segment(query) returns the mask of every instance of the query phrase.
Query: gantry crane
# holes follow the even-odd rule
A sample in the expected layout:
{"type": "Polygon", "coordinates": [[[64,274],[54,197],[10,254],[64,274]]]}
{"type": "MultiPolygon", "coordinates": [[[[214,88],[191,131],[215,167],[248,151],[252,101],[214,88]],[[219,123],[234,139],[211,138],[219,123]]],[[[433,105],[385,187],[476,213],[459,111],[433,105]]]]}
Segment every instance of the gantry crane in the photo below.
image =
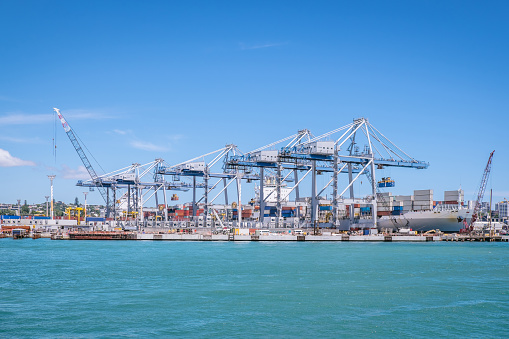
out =
{"type": "MultiPolygon", "coordinates": [[[[372,197],[369,201],[373,206],[373,221],[376,225],[377,207],[377,184],[375,180],[375,168],[380,169],[388,166],[406,168],[424,169],[428,167],[428,163],[416,160],[403,151],[379,131],[364,118],[357,118],[352,123],[316,137],[312,136],[308,130],[302,130],[296,135],[291,136],[240,156],[230,157],[228,164],[231,168],[248,167],[272,168],[277,171],[276,184],[278,218],[281,217],[281,200],[282,196],[280,192],[281,182],[288,177],[281,174],[282,170],[299,171],[306,171],[304,175],[299,181],[295,173],[295,189],[299,185],[303,178],[310,173],[312,178],[311,189],[311,223],[318,222],[318,207],[319,197],[332,183],[333,211],[332,215],[334,226],[338,221],[338,208],[340,201],[350,204],[350,223],[354,222],[354,206],[359,200],[354,197],[353,184],[363,174],[368,175],[369,180],[372,187],[372,197]],[[322,190],[318,192],[316,176],[324,173],[332,174],[332,177],[322,190]],[[341,192],[338,177],[341,172],[348,174],[348,184],[341,192]],[[290,144],[284,147],[279,151],[267,149],[279,143],[291,139],[290,144]],[[364,151],[359,152],[358,142],[365,142],[364,151]],[[342,196],[349,190],[350,198],[346,199],[342,196]]],[[[260,205],[262,205],[264,197],[260,195],[260,205]]],[[[263,179],[263,171],[259,177],[263,179]]]]}

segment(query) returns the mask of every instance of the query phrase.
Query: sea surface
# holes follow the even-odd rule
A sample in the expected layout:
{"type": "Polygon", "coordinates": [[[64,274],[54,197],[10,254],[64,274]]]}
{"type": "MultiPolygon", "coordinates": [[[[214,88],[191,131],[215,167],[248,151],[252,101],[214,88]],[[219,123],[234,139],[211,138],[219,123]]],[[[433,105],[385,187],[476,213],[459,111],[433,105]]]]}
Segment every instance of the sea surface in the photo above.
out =
{"type": "Polygon", "coordinates": [[[46,239],[0,239],[0,337],[94,338],[145,337],[282,337],[327,338],[350,337],[447,337],[500,338],[509,336],[509,243],[371,243],[337,242],[331,243],[293,242],[195,242],[161,241],[57,241],[46,239]]]}

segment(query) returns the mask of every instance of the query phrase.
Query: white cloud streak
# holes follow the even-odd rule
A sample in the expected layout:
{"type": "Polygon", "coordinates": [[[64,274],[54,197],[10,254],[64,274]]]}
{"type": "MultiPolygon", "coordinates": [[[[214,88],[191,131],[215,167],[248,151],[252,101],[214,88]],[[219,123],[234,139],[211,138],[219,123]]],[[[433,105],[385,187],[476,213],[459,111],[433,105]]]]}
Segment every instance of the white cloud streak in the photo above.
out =
{"type": "Polygon", "coordinates": [[[148,142],[144,141],[136,140],[130,142],[130,145],[135,148],[147,151],[157,151],[162,152],[167,151],[167,147],[166,149],[165,147],[148,142]]]}
{"type": "Polygon", "coordinates": [[[0,125],[19,125],[38,124],[46,122],[52,121],[53,117],[52,114],[31,114],[15,113],[11,113],[4,116],[0,116],[0,125]]]}
{"type": "MultiPolygon", "coordinates": [[[[53,121],[55,118],[53,113],[41,114],[12,113],[11,113],[8,113],[0,117],[0,125],[29,125],[45,123],[53,121]]],[[[71,122],[75,120],[97,120],[108,119],[112,118],[112,116],[99,111],[94,111],[79,109],[70,109],[72,110],[61,111],[67,121],[70,117],[71,122]]]]}
{"type": "Polygon", "coordinates": [[[41,143],[41,139],[39,138],[20,138],[5,136],[0,136],[0,140],[6,141],[9,142],[17,143],[32,144],[36,144],[41,143]]]}
{"type": "Polygon", "coordinates": [[[243,43],[239,43],[241,50],[250,50],[267,48],[280,46],[285,45],[288,43],[286,42],[282,43],[269,43],[254,45],[247,45],[243,43]]]}
{"type": "Polygon", "coordinates": [[[121,135],[126,135],[132,132],[129,130],[120,130],[116,129],[112,131],[115,133],[121,135]]]}
{"type": "Polygon", "coordinates": [[[60,170],[59,171],[59,177],[65,179],[82,180],[86,180],[90,178],[90,176],[88,172],[84,166],[80,166],[76,169],[71,168],[66,165],[62,165],[62,169],[60,170]]]}
{"type": "Polygon", "coordinates": [[[1,95],[0,96],[0,101],[9,102],[19,102],[19,101],[7,96],[1,95]]]}
{"type": "Polygon", "coordinates": [[[1,149],[0,150],[0,167],[7,167],[28,166],[35,166],[35,163],[31,161],[28,161],[17,158],[11,155],[8,151],[1,149]]]}

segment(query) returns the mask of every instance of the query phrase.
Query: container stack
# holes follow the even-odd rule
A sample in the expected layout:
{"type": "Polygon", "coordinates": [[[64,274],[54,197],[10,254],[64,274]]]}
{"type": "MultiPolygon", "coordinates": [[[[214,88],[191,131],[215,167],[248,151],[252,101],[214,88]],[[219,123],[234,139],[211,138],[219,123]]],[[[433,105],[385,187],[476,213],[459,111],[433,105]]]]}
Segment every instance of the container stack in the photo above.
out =
{"type": "Polygon", "coordinates": [[[395,201],[394,200],[393,205],[392,215],[401,215],[403,212],[403,202],[401,201],[395,201]]]}
{"type": "Polygon", "coordinates": [[[455,204],[455,205],[462,201],[464,201],[464,192],[461,188],[460,190],[449,191],[445,191],[444,194],[444,203],[447,204],[455,204]]]}
{"type": "Polygon", "coordinates": [[[419,211],[424,210],[432,210],[433,208],[433,192],[432,188],[427,190],[414,190],[414,197],[413,210],[419,211]]]}
{"type": "Polygon", "coordinates": [[[366,216],[371,214],[371,206],[361,206],[360,209],[361,216],[366,216]]]}
{"type": "Polygon", "coordinates": [[[413,196],[409,196],[399,195],[394,197],[394,200],[403,203],[402,213],[406,213],[412,210],[413,208],[413,202],[414,198],[413,196]]]}
{"type": "Polygon", "coordinates": [[[393,210],[393,197],[391,192],[385,192],[383,193],[377,193],[377,215],[380,216],[386,216],[391,214],[393,210]]]}

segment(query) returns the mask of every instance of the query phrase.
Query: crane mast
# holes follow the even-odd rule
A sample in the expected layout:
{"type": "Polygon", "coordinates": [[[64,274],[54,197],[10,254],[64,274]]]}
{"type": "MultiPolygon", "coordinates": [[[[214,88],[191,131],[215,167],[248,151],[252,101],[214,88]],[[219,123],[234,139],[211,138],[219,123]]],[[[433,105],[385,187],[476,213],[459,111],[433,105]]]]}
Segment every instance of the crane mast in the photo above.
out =
{"type": "Polygon", "coordinates": [[[493,155],[495,151],[494,149],[490,154],[489,158],[482,177],[481,182],[477,196],[477,199],[474,208],[470,224],[470,231],[471,229],[472,231],[474,222],[477,220],[477,215],[481,207],[482,200],[484,195],[489,175],[491,170],[491,166],[493,155]]]}
{"type": "MultiPolygon", "coordinates": [[[[94,182],[100,182],[97,174],[93,168],[91,164],[77,139],[75,134],[61,113],[59,109],[55,108],[54,109],[58,116],[66,133],[79,156],[83,164],[94,182]]],[[[99,186],[97,187],[103,198],[106,204],[107,210],[107,215],[109,215],[109,210],[110,210],[108,193],[105,187],[99,186]]]]}

